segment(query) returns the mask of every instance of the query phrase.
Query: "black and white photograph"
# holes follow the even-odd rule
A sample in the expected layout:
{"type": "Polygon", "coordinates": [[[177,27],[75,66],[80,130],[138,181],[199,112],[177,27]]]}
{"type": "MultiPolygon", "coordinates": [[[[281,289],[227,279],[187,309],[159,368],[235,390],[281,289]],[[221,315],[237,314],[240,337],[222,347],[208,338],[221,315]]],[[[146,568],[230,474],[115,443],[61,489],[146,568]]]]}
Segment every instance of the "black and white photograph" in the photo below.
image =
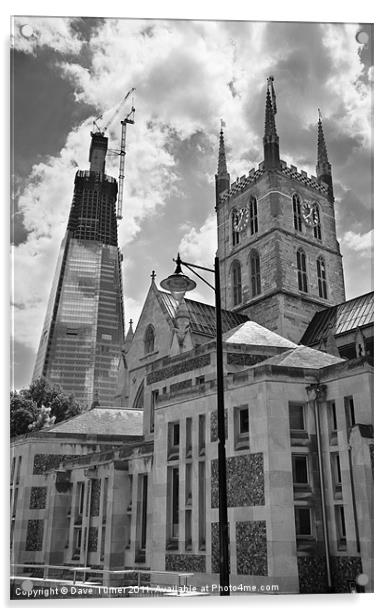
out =
{"type": "Polygon", "coordinates": [[[10,596],[12,601],[111,599],[119,606],[136,598],[155,600],[216,597],[374,593],[374,460],[373,117],[374,23],[330,21],[237,21],[222,18],[218,20],[194,19],[17,15],[11,18],[11,227],[10,532],[10,596]]]}

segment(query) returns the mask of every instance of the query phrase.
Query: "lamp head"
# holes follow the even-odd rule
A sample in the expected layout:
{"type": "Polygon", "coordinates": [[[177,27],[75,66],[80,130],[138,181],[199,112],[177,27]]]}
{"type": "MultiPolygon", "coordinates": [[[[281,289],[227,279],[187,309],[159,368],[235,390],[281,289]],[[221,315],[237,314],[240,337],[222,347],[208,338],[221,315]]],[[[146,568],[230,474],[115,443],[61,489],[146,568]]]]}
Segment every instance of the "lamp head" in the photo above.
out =
{"type": "Polygon", "coordinates": [[[196,288],[196,283],[191,279],[187,276],[182,273],[181,266],[181,261],[179,253],[176,260],[175,259],[176,265],[175,273],[169,276],[160,283],[161,287],[171,293],[174,299],[180,302],[184,297],[185,293],[192,290],[196,288]]]}

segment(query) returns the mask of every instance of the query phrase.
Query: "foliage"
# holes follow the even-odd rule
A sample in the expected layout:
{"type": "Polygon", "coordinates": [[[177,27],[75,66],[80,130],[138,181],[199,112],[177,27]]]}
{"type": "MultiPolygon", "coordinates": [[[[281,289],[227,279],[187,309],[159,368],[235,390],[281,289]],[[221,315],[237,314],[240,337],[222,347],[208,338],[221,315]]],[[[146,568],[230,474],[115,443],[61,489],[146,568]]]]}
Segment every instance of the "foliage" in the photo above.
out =
{"type": "Polygon", "coordinates": [[[83,410],[75,400],[73,395],[66,395],[58,384],[51,385],[45,378],[41,377],[30,385],[29,388],[18,391],[12,391],[10,398],[10,425],[11,437],[16,436],[40,429],[59,422],[79,414],[83,410]]]}

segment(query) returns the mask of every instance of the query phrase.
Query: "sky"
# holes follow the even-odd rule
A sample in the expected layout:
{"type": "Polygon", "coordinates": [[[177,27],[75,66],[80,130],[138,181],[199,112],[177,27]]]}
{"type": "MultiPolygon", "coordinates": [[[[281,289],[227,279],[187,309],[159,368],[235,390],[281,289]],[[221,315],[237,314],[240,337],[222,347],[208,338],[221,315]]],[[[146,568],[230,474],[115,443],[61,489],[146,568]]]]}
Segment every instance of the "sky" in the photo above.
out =
{"type": "MultiPolygon", "coordinates": [[[[14,387],[29,385],[61,240],[64,236],[72,197],[75,171],[88,168],[88,153],[93,120],[102,113],[104,126],[130,87],[135,87],[135,126],[128,126],[123,218],[119,226],[119,241],[123,256],[125,316],[136,323],[149,286],[151,270],[157,271],[157,283],[173,271],[172,259],[179,249],[184,259],[211,266],[216,248],[214,201],[220,118],[224,120],[228,167],[232,182],[263,160],[262,144],[266,77],[274,75],[278,112],[276,118],[282,160],[315,175],[318,106],[321,110],[335,190],[337,230],[343,256],[347,299],[372,290],[373,198],[372,121],[373,78],[372,33],[369,25],[312,23],[137,20],[125,19],[18,17],[13,24],[12,94],[13,194],[12,222],[14,387]],[[368,42],[359,42],[361,30],[368,33],[368,42]]],[[[109,129],[109,148],[118,148],[122,111],[109,129]]],[[[107,159],[106,173],[118,177],[119,159],[114,156],[107,159]]],[[[212,302],[206,286],[199,285],[192,298],[212,302]]]]}

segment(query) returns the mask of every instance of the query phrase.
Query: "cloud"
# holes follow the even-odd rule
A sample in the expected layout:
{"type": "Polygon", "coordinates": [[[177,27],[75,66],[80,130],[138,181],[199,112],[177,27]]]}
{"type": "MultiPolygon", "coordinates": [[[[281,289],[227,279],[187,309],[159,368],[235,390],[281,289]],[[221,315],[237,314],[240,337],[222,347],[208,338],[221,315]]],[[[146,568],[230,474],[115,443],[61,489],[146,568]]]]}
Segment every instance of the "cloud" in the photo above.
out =
{"type": "Polygon", "coordinates": [[[342,245],[346,246],[346,247],[355,252],[362,253],[370,253],[373,248],[373,230],[371,230],[363,234],[355,233],[351,231],[346,232],[341,241],[342,245]]]}
{"type": "Polygon", "coordinates": [[[211,214],[206,220],[204,224],[198,230],[193,227],[184,234],[179,246],[179,250],[184,260],[193,261],[198,264],[208,266],[212,266],[217,248],[217,241],[216,218],[216,214],[211,214]]]}
{"type": "Polygon", "coordinates": [[[47,47],[61,54],[79,54],[83,43],[73,30],[71,25],[75,20],[71,18],[45,17],[29,17],[13,17],[13,46],[18,51],[31,54],[36,55],[39,48],[47,47]],[[32,32],[31,36],[24,36],[22,27],[26,24],[32,28],[32,32]]]}

